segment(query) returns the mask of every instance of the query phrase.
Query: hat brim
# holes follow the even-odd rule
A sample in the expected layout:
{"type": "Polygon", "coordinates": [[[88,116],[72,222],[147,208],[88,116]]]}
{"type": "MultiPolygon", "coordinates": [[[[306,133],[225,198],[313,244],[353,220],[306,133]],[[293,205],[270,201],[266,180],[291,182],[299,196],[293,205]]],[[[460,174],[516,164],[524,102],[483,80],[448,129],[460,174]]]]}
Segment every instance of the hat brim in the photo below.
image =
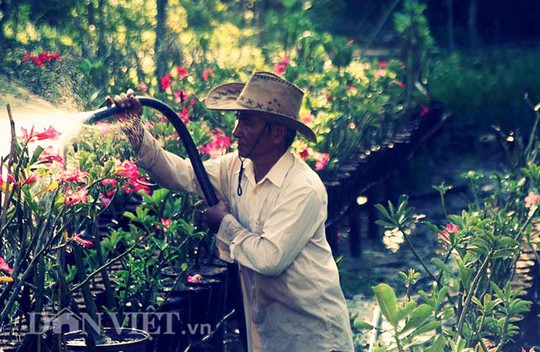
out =
{"type": "Polygon", "coordinates": [[[316,143],[317,139],[315,133],[306,125],[298,120],[286,115],[281,114],[251,107],[244,106],[238,103],[237,100],[245,85],[244,83],[233,82],[216,86],[209,92],[205,101],[205,105],[209,110],[232,111],[254,111],[263,113],[263,116],[274,122],[279,123],[294,129],[304,136],[309,141],[316,143]]]}

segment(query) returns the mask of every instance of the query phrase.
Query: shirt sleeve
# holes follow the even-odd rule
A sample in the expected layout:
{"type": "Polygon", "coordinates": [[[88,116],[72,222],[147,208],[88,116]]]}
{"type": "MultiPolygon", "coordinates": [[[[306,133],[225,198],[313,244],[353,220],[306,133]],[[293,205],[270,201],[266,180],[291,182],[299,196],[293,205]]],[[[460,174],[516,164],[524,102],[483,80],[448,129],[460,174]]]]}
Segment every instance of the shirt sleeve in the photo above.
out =
{"type": "MultiPolygon", "coordinates": [[[[136,164],[146,170],[155,182],[161,186],[176,191],[195,193],[203,196],[200,186],[191,163],[189,159],[184,159],[177,155],[163,149],[155,138],[145,129],[142,145],[138,152],[136,164]]],[[[227,174],[225,165],[230,156],[204,161],[204,167],[209,177],[211,183],[216,191],[218,198],[225,199],[224,184],[225,186],[227,174]]]]}
{"type": "Polygon", "coordinates": [[[271,211],[260,232],[251,232],[243,226],[230,214],[224,217],[217,236],[222,248],[228,245],[230,258],[247,267],[263,275],[278,275],[288,268],[313,236],[317,229],[324,221],[326,216],[324,201],[313,189],[308,188],[298,189],[288,191],[281,197],[278,203],[271,211]]]}

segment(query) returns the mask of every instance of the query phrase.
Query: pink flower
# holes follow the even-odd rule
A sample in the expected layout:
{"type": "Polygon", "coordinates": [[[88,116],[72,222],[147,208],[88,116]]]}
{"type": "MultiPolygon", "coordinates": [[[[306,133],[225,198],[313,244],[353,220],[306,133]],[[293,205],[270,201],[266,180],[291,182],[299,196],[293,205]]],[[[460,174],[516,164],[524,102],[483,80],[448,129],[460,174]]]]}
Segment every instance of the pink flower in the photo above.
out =
{"type": "Polygon", "coordinates": [[[24,64],[28,63],[30,60],[30,62],[34,62],[35,58],[33,55],[28,52],[26,52],[23,57],[22,62],[24,64]]]}
{"type": "Polygon", "coordinates": [[[172,82],[172,76],[171,74],[167,74],[161,78],[161,86],[162,90],[166,90],[171,86],[172,82]]]}
{"type": "Polygon", "coordinates": [[[117,163],[116,168],[116,172],[118,176],[126,178],[131,182],[135,182],[139,177],[140,173],[137,166],[133,161],[128,160],[126,161],[117,163]]]}
{"type": "Polygon", "coordinates": [[[43,150],[38,159],[38,161],[43,162],[47,164],[50,164],[54,162],[63,163],[63,158],[58,154],[53,152],[53,150],[52,146],[48,146],[47,148],[43,150]]]}
{"type": "Polygon", "coordinates": [[[132,183],[133,188],[135,192],[143,191],[145,193],[149,195],[151,192],[150,188],[149,187],[145,178],[139,178],[137,181],[132,183]]]}
{"type": "Polygon", "coordinates": [[[173,93],[175,98],[174,100],[175,104],[179,104],[182,103],[187,100],[188,96],[188,94],[182,89],[178,91],[176,91],[173,93]]]}
{"type": "Polygon", "coordinates": [[[116,187],[117,181],[114,179],[108,178],[101,180],[102,185],[107,186],[116,187]]]}
{"type": "MultiPolygon", "coordinates": [[[[6,177],[6,182],[7,182],[11,183],[15,185],[17,184],[17,180],[11,174],[7,174],[6,177]]],[[[4,185],[4,179],[2,176],[2,172],[0,172],[0,193],[2,192],[2,188],[4,185]]]]}
{"type": "Polygon", "coordinates": [[[530,208],[534,206],[539,202],[540,202],[540,195],[536,194],[533,192],[529,192],[529,194],[525,197],[524,202],[525,200],[525,206],[526,208],[530,208]]]}
{"type": "MultiPolygon", "coordinates": [[[[10,174],[8,173],[6,176],[6,181],[13,184],[17,184],[17,180],[10,174]]],[[[0,172],[0,186],[2,186],[3,182],[2,174],[0,172]]]]}
{"type": "Polygon", "coordinates": [[[314,119],[313,115],[310,113],[306,114],[305,114],[301,116],[300,115],[300,119],[303,123],[308,125],[312,123],[314,119]]]}
{"type": "Polygon", "coordinates": [[[279,62],[275,64],[274,69],[274,71],[276,74],[283,75],[286,71],[290,62],[290,59],[287,57],[283,57],[279,62]]]}
{"type": "Polygon", "coordinates": [[[178,76],[181,78],[184,78],[188,76],[188,72],[187,69],[181,66],[178,66],[177,69],[178,76]]]}
{"type": "Polygon", "coordinates": [[[182,108],[182,112],[178,114],[178,115],[183,123],[186,125],[189,124],[190,119],[189,114],[187,108],[183,107],[182,108]]]}
{"type": "Polygon", "coordinates": [[[86,183],[87,181],[87,177],[88,173],[86,172],[81,171],[79,167],[78,166],[73,170],[68,170],[66,169],[62,170],[62,175],[61,173],[60,180],[63,182],[75,182],[86,183]]]}
{"type": "Polygon", "coordinates": [[[450,242],[450,235],[454,235],[458,234],[460,230],[459,226],[449,223],[445,226],[445,228],[442,232],[437,234],[438,239],[442,241],[442,245],[445,249],[446,248],[450,242]]]}
{"type": "Polygon", "coordinates": [[[212,141],[204,145],[200,149],[201,153],[204,154],[209,155],[211,159],[213,159],[225,153],[227,148],[231,145],[231,141],[229,137],[227,137],[219,128],[215,128],[216,133],[212,135],[212,141]]]}
{"type": "Polygon", "coordinates": [[[95,124],[95,126],[99,128],[98,129],[100,136],[105,137],[109,136],[111,134],[112,128],[111,129],[112,124],[110,122],[100,121],[95,124]]]}
{"type": "Polygon", "coordinates": [[[198,274],[193,274],[195,275],[188,275],[187,280],[188,283],[201,283],[203,278],[202,275],[198,274]]]}
{"type": "Polygon", "coordinates": [[[142,93],[147,93],[148,91],[148,87],[146,83],[144,82],[140,82],[138,86],[137,87],[138,91],[140,91],[142,93]]]}
{"type": "Polygon", "coordinates": [[[21,128],[22,134],[21,138],[24,143],[27,144],[31,142],[45,140],[57,140],[61,133],[57,131],[51,126],[47,129],[42,132],[34,132],[34,126],[32,126],[29,133],[26,128],[21,128]]]}
{"type": "Polygon", "coordinates": [[[80,233],[76,234],[70,239],[70,240],[80,245],[86,249],[90,249],[94,247],[94,243],[92,241],[84,239],[80,233]]]}
{"type": "Polygon", "coordinates": [[[7,176],[7,181],[11,182],[9,183],[17,184],[17,180],[14,177],[14,176],[8,173],[7,176]]]}
{"type": "Polygon", "coordinates": [[[163,226],[162,228],[160,225],[157,225],[156,227],[157,229],[162,230],[165,232],[167,232],[167,230],[170,226],[172,224],[172,220],[170,219],[163,219],[162,217],[161,222],[163,226]]]}
{"type": "Polygon", "coordinates": [[[394,82],[397,86],[401,88],[405,88],[406,85],[402,81],[396,80],[394,82]]]}
{"type": "MultiPolygon", "coordinates": [[[[36,182],[40,179],[40,175],[35,173],[31,175],[27,178],[23,180],[17,181],[12,175],[8,173],[6,177],[7,182],[17,185],[23,186],[32,184],[36,182]]],[[[2,177],[2,174],[0,172],[0,187],[2,187],[4,181],[2,177]]]]}
{"type": "Polygon", "coordinates": [[[206,82],[208,82],[211,75],[211,77],[213,77],[215,76],[214,71],[211,69],[205,69],[207,70],[203,70],[202,75],[202,79],[206,82]]]}
{"type": "Polygon", "coordinates": [[[179,137],[178,133],[173,133],[171,134],[170,134],[166,136],[165,135],[165,140],[169,141],[172,140],[179,140],[180,137],[179,137]]]}
{"type": "Polygon", "coordinates": [[[420,116],[423,117],[429,114],[430,111],[428,107],[422,104],[421,103],[421,107],[420,116]]]}
{"type": "Polygon", "coordinates": [[[79,190],[73,191],[71,188],[67,187],[64,202],[66,205],[71,206],[81,203],[86,203],[88,200],[88,192],[86,188],[82,186],[79,190]]]}
{"type": "Polygon", "coordinates": [[[315,166],[315,170],[317,171],[324,170],[327,166],[329,162],[329,154],[327,153],[322,153],[318,155],[315,166]]]}
{"type": "Polygon", "coordinates": [[[166,122],[167,120],[166,116],[159,114],[154,114],[154,117],[163,122],[166,122]]]}
{"type": "Polygon", "coordinates": [[[375,77],[382,77],[386,76],[386,70],[381,68],[376,70],[375,69],[374,76],[375,77]]]}
{"type": "Polygon", "coordinates": [[[311,148],[307,147],[299,153],[299,156],[304,160],[306,160],[312,153],[312,152],[311,148]]]}
{"type": "Polygon", "coordinates": [[[56,61],[60,59],[61,59],[61,54],[60,54],[56,52],[52,53],[44,52],[41,53],[37,56],[35,56],[27,52],[26,52],[22,60],[23,65],[24,64],[29,62],[33,62],[36,66],[41,67],[42,67],[44,63],[56,61]]]}
{"type": "Polygon", "coordinates": [[[385,69],[387,67],[388,63],[385,61],[381,61],[379,62],[379,66],[381,69],[385,69]]]}
{"type": "Polygon", "coordinates": [[[9,274],[13,274],[13,269],[10,267],[2,256],[0,256],[0,271],[5,271],[9,273],[9,274]]]}
{"type": "Polygon", "coordinates": [[[145,128],[149,130],[153,128],[155,125],[155,123],[151,121],[147,121],[144,125],[145,128]]]}
{"type": "Polygon", "coordinates": [[[32,175],[23,181],[21,185],[24,186],[24,185],[28,185],[32,184],[36,182],[40,179],[40,175],[38,174],[32,174],[32,175]]]}
{"type": "Polygon", "coordinates": [[[100,201],[100,206],[102,209],[108,207],[110,204],[112,200],[111,199],[105,195],[100,195],[101,203],[100,201]]]}

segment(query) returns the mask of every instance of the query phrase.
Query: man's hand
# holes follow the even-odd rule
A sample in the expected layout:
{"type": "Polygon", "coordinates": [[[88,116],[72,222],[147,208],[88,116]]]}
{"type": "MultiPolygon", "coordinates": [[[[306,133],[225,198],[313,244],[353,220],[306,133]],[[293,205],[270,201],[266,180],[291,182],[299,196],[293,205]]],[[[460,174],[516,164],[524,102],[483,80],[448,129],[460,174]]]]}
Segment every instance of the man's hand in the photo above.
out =
{"type": "Polygon", "coordinates": [[[204,218],[211,231],[217,233],[219,229],[221,223],[225,215],[229,214],[229,210],[227,204],[223,201],[219,201],[219,203],[213,206],[208,208],[204,213],[204,218]]]}
{"type": "Polygon", "coordinates": [[[106,102],[108,106],[115,105],[123,110],[115,115],[115,118],[121,123],[125,122],[129,122],[132,118],[140,117],[142,113],[142,106],[136,96],[132,89],[128,89],[127,93],[121,93],[120,95],[116,95],[113,100],[109,97],[106,98],[106,102]]]}
{"type": "Polygon", "coordinates": [[[115,115],[116,120],[119,122],[120,126],[129,139],[136,153],[140,148],[144,134],[144,130],[141,122],[142,106],[140,102],[135,95],[134,90],[130,89],[125,93],[114,96],[114,100],[109,97],[106,98],[106,102],[108,106],[112,106],[114,101],[114,105],[122,109],[123,110],[115,115]]]}

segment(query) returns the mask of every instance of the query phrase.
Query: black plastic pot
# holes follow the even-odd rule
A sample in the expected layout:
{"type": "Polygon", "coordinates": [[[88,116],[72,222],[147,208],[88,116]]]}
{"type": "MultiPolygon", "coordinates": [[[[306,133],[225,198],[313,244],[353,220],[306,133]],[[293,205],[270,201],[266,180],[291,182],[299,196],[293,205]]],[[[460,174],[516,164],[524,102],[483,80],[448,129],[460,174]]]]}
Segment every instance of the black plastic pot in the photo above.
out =
{"type": "MultiPolygon", "coordinates": [[[[96,345],[96,350],[99,352],[146,352],[146,348],[149,337],[148,333],[142,330],[126,328],[121,329],[119,334],[115,329],[104,328],[103,333],[112,340],[110,343],[96,345]]],[[[71,352],[86,351],[87,349],[85,338],[86,334],[81,331],[76,331],[65,334],[64,337],[66,351],[71,352]]]]}

